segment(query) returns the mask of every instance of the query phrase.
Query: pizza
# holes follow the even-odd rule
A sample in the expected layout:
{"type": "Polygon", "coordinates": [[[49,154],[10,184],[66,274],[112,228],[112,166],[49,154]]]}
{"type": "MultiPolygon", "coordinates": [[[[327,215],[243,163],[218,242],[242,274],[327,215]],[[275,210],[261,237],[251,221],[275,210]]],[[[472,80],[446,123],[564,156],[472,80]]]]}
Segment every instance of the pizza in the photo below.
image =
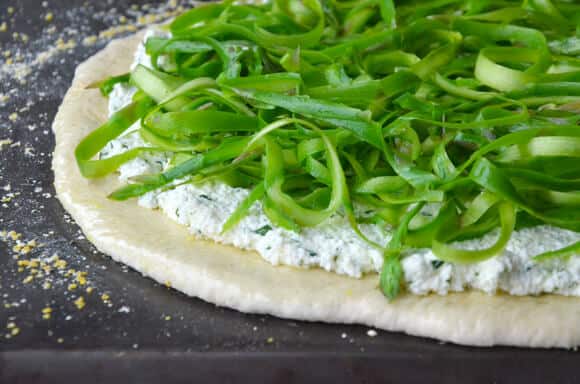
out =
{"type": "Polygon", "coordinates": [[[386,0],[357,2],[271,1],[263,4],[212,3],[191,9],[164,25],[155,25],[135,35],[114,42],[79,66],[53,124],[56,141],[53,163],[57,196],[91,241],[102,252],[160,282],[205,301],[243,311],[303,320],[360,324],[463,344],[485,346],[575,347],[580,344],[580,181],[580,74],[579,5],[567,2],[483,3],[473,1],[401,3],[386,0]]]}

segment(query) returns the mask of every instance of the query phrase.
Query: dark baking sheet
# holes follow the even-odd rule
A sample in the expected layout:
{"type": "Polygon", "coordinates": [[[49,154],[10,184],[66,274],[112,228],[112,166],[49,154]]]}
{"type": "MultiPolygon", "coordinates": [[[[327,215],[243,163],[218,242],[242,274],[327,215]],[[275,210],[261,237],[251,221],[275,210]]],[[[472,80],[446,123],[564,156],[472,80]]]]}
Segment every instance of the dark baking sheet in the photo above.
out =
{"type": "MultiPolygon", "coordinates": [[[[264,316],[246,315],[193,299],[151,281],[98,253],[82,235],[54,197],[50,164],[54,140],[50,132],[50,124],[78,63],[104,46],[106,38],[83,44],[84,38],[116,25],[121,27],[139,20],[135,4],[142,13],[144,2],[126,0],[93,2],[77,0],[0,0],[0,24],[6,20],[8,30],[0,33],[0,52],[7,50],[25,57],[32,71],[21,83],[7,73],[22,67],[6,66],[6,59],[0,55],[0,96],[8,94],[10,99],[0,103],[0,140],[10,139],[14,145],[4,145],[0,151],[0,220],[0,230],[14,230],[27,240],[35,239],[44,244],[19,259],[45,258],[55,253],[68,262],[66,268],[87,272],[88,285],[69,290],[74,278],[61,271],[51,272],[52,286],[45,290],[42,286],[47,277],[23,283],[30,271],[18,272],[18,261],[13,258],[13,240],[0,241],[0,382],[14,383],[83,382],[227,382],[299,382],[514,383],[580,382],[580,357],[573,351],[504,348],[482,349],[462,347],[404,335],[379,331],[376,337],[367,336],[368,327],[297,322],[264,316]],[[74,303],[80,294],[86,299],[86,306],[79,311],[74,303]],[[45,306],[52,309],[50,319],[43,319],[42,310],[45,306]],[[13,36],[12,32],[27,33],[28,40],[13,36]],[[62,48],[70,39],[76,43],[76,47],[62,48]],[[86,286],[95,287],[92,295],[84,292],[86,286]],[[110,300],[103,302],[102,293],[110,295],[110,300]],[[20,331],[12,335],[11,323],[20,331]],[[54,20],[48,22],[45,17],[51,12],[54,20]]],[[[146,12],[157,15],[168,9],[167,2],[152,2],[146,12]]],[[[520,324],[505,324],[514,328],[520,324]]]]}

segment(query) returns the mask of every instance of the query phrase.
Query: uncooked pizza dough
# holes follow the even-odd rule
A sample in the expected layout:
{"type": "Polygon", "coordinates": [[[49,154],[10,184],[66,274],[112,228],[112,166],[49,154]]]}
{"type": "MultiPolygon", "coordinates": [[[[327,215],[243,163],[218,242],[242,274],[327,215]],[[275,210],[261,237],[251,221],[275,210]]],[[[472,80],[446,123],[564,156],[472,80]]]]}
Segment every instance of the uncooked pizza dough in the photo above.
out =
{"type": "Polygon", "coordinates": [[[378,288],[378,279],[374,275],[361,279],[355,279],[315,269],[310,270],[271,265],[253,253],[196,239],[183,227],[159,212],[139,207],[135,201],[119,202],[109,200],[105,197],[119,185],[115,176],[97,180],[89,180],[81,177],[74,158],[74,149],[83,137],[107,120],[107,101],[96,89],[86,89],[87,85],[107,77],[127,72],[133,59],[133,53],[143,36],[138,34],[112,43],[78,67],[71,87],[65,97],[53,124],[56,141],[53,165],[57,195],[64,206],[99,250],[161,283],[167,283],[188,295],[244,312],[269,314],[286,318],[337,323],[354,323],[462,344],[479,346],[508,345],[536,347],[575,347],[580,345],[580,298],[547,295],[536,297],[515,297],[503,294],[491,296],[476,292],[424,296],[402,295],[393,302],[388,302],[378,288]]]}

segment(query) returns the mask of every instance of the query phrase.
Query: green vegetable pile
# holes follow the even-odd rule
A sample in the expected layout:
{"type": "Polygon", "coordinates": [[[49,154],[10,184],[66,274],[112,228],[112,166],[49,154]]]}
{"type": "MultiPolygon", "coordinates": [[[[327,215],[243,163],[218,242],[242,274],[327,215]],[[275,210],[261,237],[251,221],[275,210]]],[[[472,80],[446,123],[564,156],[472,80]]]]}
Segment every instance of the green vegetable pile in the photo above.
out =
{"type": "MultiPolygon", "coordinates": [[[[82,174],[88,178],[103,177],[144,152],[159,151],[172,154],[170,167],[160,174],[139,176],[109,196],[117,201],[133,198],[154,190],[171,188],[180,183],[216,180],[252,191],[224,225],[224,232],[235,226],[259,200],[272,224],[294,231],[320,224],[333,215],[344,215],[360,237],[384,251],[385,262],[380,280],[384,295],[393,299],[400,290],[402,271],[400,260],[409,248],[430,247],[441,261],[469,263],[485,260],[501,252],[515,229],[545,224],[580,232],[580,4],[575,1],[442,0],[418,1],[362,0],[276,0],[264,5],[237,5],[230,1],[200,6],[180,15],[169,26],[172,38],[150,37],[145,44],[154,69],[138,66],[129,74],[111,78],[97,85],[107,95],[116,83],[130,83],[138,89],[132,103],[79,143],[75,153],[82,174]],[[92,157],[140,119],[142,138],[151,145],[96,161],[92,157]],[[451,242],[478,237],[500,228],[496,244],[485,250],[465,250],[454,247],[451,242]],[[389,244],[374,244],[359,231],[360,223],[372,223],[394,230],[389,244]],[[365,207],[367,214],[358,216],[353,206],[365,207]]],[[[579,254],[580,242],[563,249],[536,256],[536,261],[579,254]]]]}

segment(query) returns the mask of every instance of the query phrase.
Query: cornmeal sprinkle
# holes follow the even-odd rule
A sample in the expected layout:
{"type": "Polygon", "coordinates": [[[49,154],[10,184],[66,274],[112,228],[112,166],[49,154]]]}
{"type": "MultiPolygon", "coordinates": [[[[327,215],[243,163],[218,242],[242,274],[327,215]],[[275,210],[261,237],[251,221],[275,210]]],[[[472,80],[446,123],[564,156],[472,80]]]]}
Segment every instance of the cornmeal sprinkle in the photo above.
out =
{"type": "Polygon", "coordinates": [[[22,234],[16,232],[12,230],[8,232],[7,235],[9,238],[15,241],[21,238],[22,234]]]}
{"type": "MultiPolygon", "coordinates": [[[[137,19],[145,23],[166,18],[176,12],[172,10],[167,12],[168,6],[177,7],[178,1],[169,0],[159,9],[149,7],[152,16],[140,16],[141,9],[137,6],[137,12],[125,15],[115,14],[116,10],[111,10],[112,17],[104,21],[111,27],[88,38],[84,28],[70,30],[68,24],[63,28],[54,22],[63,17],[80,19],[79,14],[59,14],[49,9],[47,1],[37,1],[43,8],[35,20],[43,29],[41,37],[33,44],[24,45],[34,39],[21,31],[16,20],[8,19],[9,15],[24,12],[20,7],[7,6],[2,7],[6,14],[0,20],[0,36],[4,36],[9,45],[0,47],[0,60],[4,60],[0,68],[0,81],[11,88],[3,88],[0,92],[0,107],[13,99],[17,88],[10,79],[25,84],[27,79],[31,85],[36,79],[32,77],[46,64],[64,62],[62,52],[71,50],[81,44],[89,44],[102,43],[121,34],[138,31],[137,19]]],[[[63,295],[67,302],[70,310],[73,304],[80,311],[90,303],[84,297],[96,293],[108,307],[112,307],[110,294],[102,293],[99,286],[94,285],[93,276],[84,271],[75,270],[80,267],[76,260],[68,262],[49,250],[56,246],[52,243],[40,244],[42,237],[49,238],[55,235],[53,230],[38,236],[38,240],[26,241],[27,231],[24,235],[14,231],[0,228],[0,239],[7,242],[5,255],[7,265],[26,286],[26,290],[35,289],[42,289],[45,297],[52,297],[56,294],[63,295]],[[45,249],[35,249],[44,245],[45,249]],[[14,260],[11,266],[9,260],[14,260]]],[[[7,292],[0,307],[9,321],[4,332],[0,334],[0,338],[13,338],[21,332],[10,311],[30,310],[32,316],[38,322],[40,318],[50,321],[53,313],[60,315],[60,309],[50,307],[54,302],[44,301],[45,307],[26,304],[26,298],[14,299],[8,302],[7,292]]],[[[11,110],[5,110],[6,130],[10,133],[31,111],[29,106],[18,105],[11,110]]],[[[12,186],[0,184],[0,204],[3,208],[18,207],[22,200],[18,198],[19,192],[9,190],[12,186]]],[[[27,141],[15,142],[0,131],[0,151],[5,148],[23,150],[24,155],[31,144],[27,141]]],[[[32,184],[22,184],[23,191],[30,186],[40,197],[43,187],[34,180],[32,184]]],[[[32,131],[41,126],[35,123],[22,128],[32,131]]],[[[39,118],[43,123],[46,118],[41,113],[39,118]]],[[[63,344],[63,337],[54,340],[63,344]]],[[[77,24],[71,23],[70,28],[77,28],[77,24]]],[[[163,315],[166,320],[171,320],[171,316],[163,315]]],[[[34,154],[40,156],[48,155],[40,152],[34,154]]],[[[49,336],[53,336],[52,330],[48,330],[49,336]]],[[[6,284],[2,280],[0,288],[6,284]]],[[[71,317],[65,313],[62,317],[71,317]]],[[[169,280],[166,287],[171,287],[169,280]]]]}
{"type": "Polygon", "coordinates": [[[81,310],[85,307],[86,303],[83,296],[79,296],[74,302],[75,306],[76,304],[77,309],[81,310]]]}

